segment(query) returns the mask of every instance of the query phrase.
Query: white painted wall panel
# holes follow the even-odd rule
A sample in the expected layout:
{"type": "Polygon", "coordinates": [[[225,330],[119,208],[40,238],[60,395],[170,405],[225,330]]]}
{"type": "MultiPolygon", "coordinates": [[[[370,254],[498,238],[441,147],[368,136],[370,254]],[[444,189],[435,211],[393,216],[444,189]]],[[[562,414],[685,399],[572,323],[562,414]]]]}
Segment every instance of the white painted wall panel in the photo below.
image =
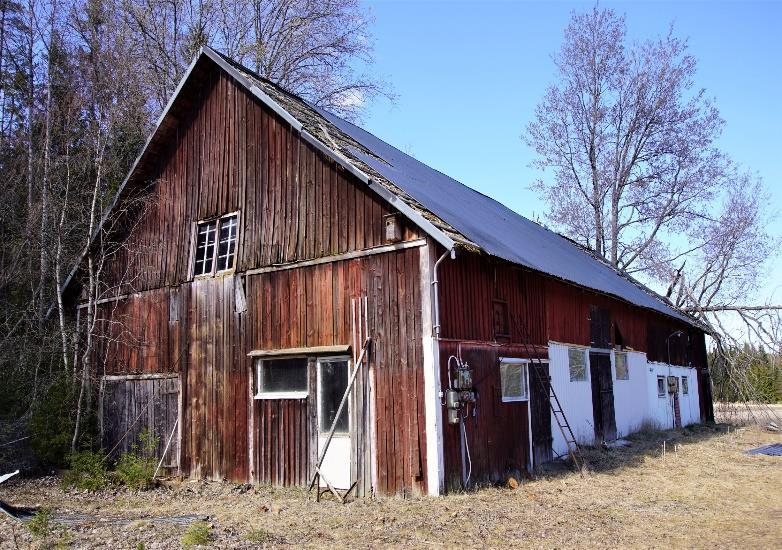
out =
{"type": "Polygon", "coordinates": [[[670,365],[663,363],[650,362],[647,369],[649,378],[649,385],[647,389],[647,398],[649,405],[649,420],[655,426],[662,429],[669,429],[674,427],[673,407],[670,395],[666,393],[665,397],[659,397],[657,391],[657,376],[675,376],[680,377],[687,376],[689,381],[689,392],[686,396],[682,392],[682,386],[680,381],[679,388],[680,413],[683,426],[700,422],[700,411],[698,395],[697,370],[690,368],[670,365]]]}
{"type": "Polygon", "coordinates": [[[645,353],[637,352],[627,352],[627,357],[629,376],[629,380],[620,380],[616,377],[615,354],[611,353],[612,373],[614,384],[614,399],[617,433],[617,437],[623,437],[640,430],[647,416],[647,401],[646,394],[649,378],[647,374],[647,359],[645,353]]]}
{"type": "MultiPolygon", "coordinates": [[[[697,371],[694,369],[647,361],[646,354],[641,352],[627,352],[629,375],[628,381],[616,379],[615,354],[611,353],[612,376],[614,383],[614,402],[618,437],[628,436],[648,424],[665,430],[674,427],[673,407],[668,393],[663,399],[657,396],[657,376],[687,376],[689,381],[689,391],[687,395],[683,394],[681,381],[679,385],[680,410],[682,426],[700,422],[697,371]]],[[[549,343],[549,361],[551,381],[576,438],[580,444],[594,445],[595,436],[593,422],[591,376],[587,355],[587,381],[570,382],[568,359],[568,345],[549,343]]],[[[567,455],[567,445],[552,414],[552,445],[555,457],[567,455]]]]}
{"type": "MultiPolygon", "coordinates": [[[[593,445],[595,437],[593,422],[592,397],[588,358],[586,367],[587,377],[586,381],[571,382],[569,373],[568,356],[568,347],[560,344],[549,343],[549,363],[551,383],[559,399],[564,412],[578,442],[593,445]]],[[[552,413],[552,431],[553,441],[552,446],[555,456],[567,456],[567,446],[556,421],[552,413]]]]}

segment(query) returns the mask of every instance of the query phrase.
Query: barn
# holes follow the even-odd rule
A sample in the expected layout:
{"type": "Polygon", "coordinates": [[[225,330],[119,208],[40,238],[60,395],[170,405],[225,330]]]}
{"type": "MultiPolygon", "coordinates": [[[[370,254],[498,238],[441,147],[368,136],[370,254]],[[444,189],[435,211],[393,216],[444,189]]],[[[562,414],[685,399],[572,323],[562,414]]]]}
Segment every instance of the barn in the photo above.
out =
{"type": "Polygon", "coordinates": [[[669,428],[712,418],[704,329],[692,317],[585,249],[407,155],[360,128],[289,93],[211,49],[205,47],[193,61],[101,223],[116,245],[101,261],[99,294],[86,300],[84,262],[75,268],[66,287],[82,331],[94,310],[90,358],[99,384],[98,423],[104,447],[128,449],[144,429],[158,437],[158,454],[169,471],[184,477],[282,485],[308,485],[312,480],[361,495],[439,494],[468,485],[500,481],[567,454],[574,441],[588,445],[611,441],[649,425],[669,428]]]}

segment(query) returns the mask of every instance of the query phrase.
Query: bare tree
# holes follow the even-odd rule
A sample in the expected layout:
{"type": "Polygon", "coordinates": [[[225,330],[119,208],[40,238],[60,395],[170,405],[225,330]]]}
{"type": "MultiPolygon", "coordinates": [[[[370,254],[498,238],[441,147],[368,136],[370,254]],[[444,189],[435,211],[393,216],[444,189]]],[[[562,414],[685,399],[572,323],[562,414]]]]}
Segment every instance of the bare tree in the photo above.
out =
{"type": "MultiPolygon", "coordinates": [[[[595,7],[586,13],[574,13],[565,32],[563,47],[555,59],[559,78],[549,87],[529,126],[526,141],[538,154],[535,166],[551,174],[533,185],[549,201],[549,218],[559,230],[605,257],[615,268],[668,288],[667,297],[709,326],[719,357],[717,368],[735,371],[739,363],[725,351],[748,339],[779,352],[779,306],[756,299],[767,259],[775,254],[780,240],[767,234],[767,200],[761,181],[737,167],[715,144],[724,122],[703,89],[695,87],[696,60],[688,53],[687,42],[675,36],[671,28],[663,37],[638,43],[628,42],[624,19],[611,10],[595,7]]],[[[743,376],[729,372],[736,384],[743,376]]],[[[748,389],[743,394],[748,400],[752,398],[748,389]]]]}
{"type": "Polygon", "coordinates": [[[553,178],[539,181],[535,187],[550,200],[550,219],[572,237],[607,258],[616,267],[628,270],[648,258],[666,254],[666,232],[682,232],[707,215],[708,204],[721,184],[731,176],[728,164],[713,144],[724,124],[703,90],[694,89],[695,59],[687,53],[687,43],[669,32],[664,38],[628,46],[624,20],[612,11],[595,8],[586,14],[574,14],[565,32],[565,41],[556,60],[558,82],[549,87],[528,130],[528,142],[538,153],[537,168],[553,170],[553,178]]]}
{"type": "Polygon", "coordinates": [[[181,78],[189,62],[201,46],[210,45],[253,69],[259,74],[318,105],[350,118],[358,116],[367,102],[380,95],[393,97],[386,83],[360,69],[371,67],[373,49],[369,28],[372,20],[357,0],[123,0],[128,23],[137,34],[140,56],[149,82],[154,83],[151,92],[159,107],[163,106],[181,78]]]}

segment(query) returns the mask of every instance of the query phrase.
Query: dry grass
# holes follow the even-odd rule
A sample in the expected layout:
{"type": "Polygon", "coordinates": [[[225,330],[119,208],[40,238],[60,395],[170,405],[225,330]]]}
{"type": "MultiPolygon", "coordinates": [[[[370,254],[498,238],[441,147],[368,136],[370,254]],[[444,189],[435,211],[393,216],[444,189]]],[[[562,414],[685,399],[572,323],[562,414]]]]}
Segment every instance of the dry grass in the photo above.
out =
{"type": "MultiPolygon", "coordinates": [[[[178,487],[141,493],[75,494],[62,492],[53,481],[24,481],[0,490],[0,498],[19,504],[45,504],[53,509],[55,517],[74,513],[94,514],[103,518],[125,518],[134,522],[113,526],[92,522],[68,527],[69,541],[76,547],[100,547],[108,544],[122,548],[136,548],[141,541],[145,548],[177,548],[187,526],[158,524],[141,518],[196,513],[210,516],[210,543],[216,547],[246,547],[290,545],[317,547],[437,546],[610,547],[726,547],[745,546],[771,548],[782,544],[782,458],[745,455],[744,450],[782,439],[757,427],[731,428],[720,426],[665,432],[648,431],[632,437],[632,447],[609,450],[586,450],[593,472],[584,479],[561,468],[552,468],[515,490],[491,488],[439,498],[362,500],[343,505],[328,501],[316,504],[300,489],[250,488],[226,484],[185,483],[178,487]],[[662,439],[666,440],[666,456],[662,456],[662,439]]],[[[0,520],[0,547],[13,547],[10,520],[0,520]]],[[[19,547],[42,544],[16,528],[19,547]]]]}

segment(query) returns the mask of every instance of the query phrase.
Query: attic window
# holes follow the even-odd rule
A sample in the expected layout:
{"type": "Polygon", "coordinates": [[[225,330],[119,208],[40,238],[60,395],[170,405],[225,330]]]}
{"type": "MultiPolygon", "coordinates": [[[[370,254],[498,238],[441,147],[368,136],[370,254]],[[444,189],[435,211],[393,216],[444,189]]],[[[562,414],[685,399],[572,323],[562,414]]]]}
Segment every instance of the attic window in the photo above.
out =
{"type": "Polygon", "coordinates": [[[197,224],[194,267],[193,272],[194,277],[211,275],[217,273],[233,270],[235,266],[235,258],[238,228],[238,215],[234,213],[218,219],[201,222],[197,224]]]}

